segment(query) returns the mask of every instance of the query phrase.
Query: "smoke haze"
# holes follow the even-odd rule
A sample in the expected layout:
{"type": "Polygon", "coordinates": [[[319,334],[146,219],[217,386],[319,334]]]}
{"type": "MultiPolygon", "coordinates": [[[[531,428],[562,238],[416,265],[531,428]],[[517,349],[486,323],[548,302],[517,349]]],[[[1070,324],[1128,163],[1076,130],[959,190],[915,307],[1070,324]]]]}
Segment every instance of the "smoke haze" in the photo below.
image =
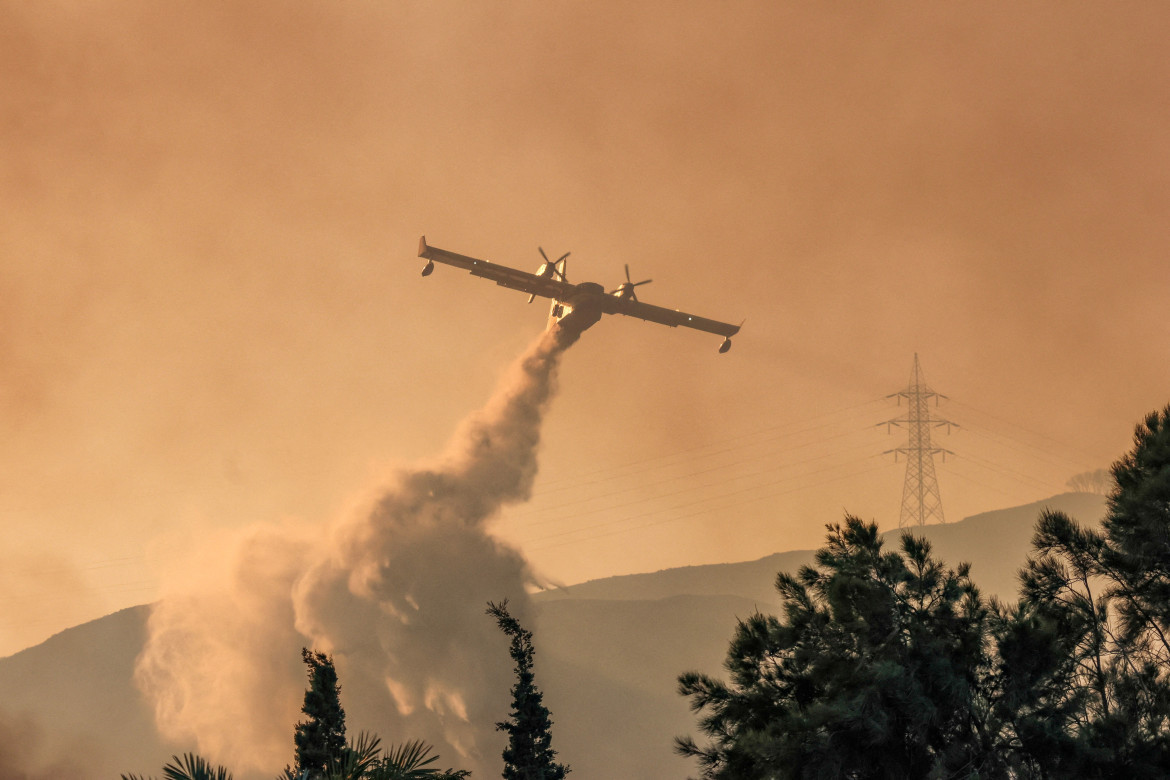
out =
{"type": "Polygon", "coordinates": [[[564,583],[675,566],[752,559],[779,549],[817,546],[843,511],[896,523],[904,468],[878,455],[899,443],[873,424],[896,414],[877,400],[904,386],[915,351],[931,386],[961,404],[940,485],[948,519],[1037,500],[1061,491],[1070,475],[1107,465],[1128,447],[1133,420],[1166,403],[1170,235],[1170,6],[1164,3],[875,2],[864,7],[755,0],[728,4],[600,1],[473,7],[450,0],[0,2],[0,327],[0,515],[9,549],[52,552],[78,572],[91,597],[84,614],[42,612],[40,629],[9,633],[0,653],[14,652],[78,621],[160,597],[154,564],[172,568],[173,538],[199,537],[269,518],[323,518],[398,463],[415,463],[488,395],[496,368],[522,350],[539,308],[468,276],[420,280],[414,251],[421,232],[441,246],[530,271],[540,262],[535,248],[572,253],[570,279],[615,285],[628,262],[646,302],[748,324],[724,357],[705,336],[614,318],[598,323],[563,371],[564,401],[549,420],[533,502],[504,512],[494,532],[564,583]],[[654,476],[628,475],[627,464],[653,466],[654,476]],[[706,446],[736,450],[712,463],[706,446]]]}
{"type": "Polygon", "coordinates": [[[60,757],[45,759],[40,749],[42,741],[42,729],[24,717],[14,717],[0,712],[0,780],[79,780],[85,776],[76,759],[71,757],[60,757]]]}
{"type": "Polygon", "coordinates": [[[57,621],[76,623],[85,622],[99,606],[99,601],[80,570],[65,557],[47,552],[11,548],[0,552],[0,603],[4,603],[4,610],[0,617],[0,647],[23,647],[33,644],[42,634],[45,628],[57,621]]]}
{"type": "Polygon", "coordinates": [[[161,734],[172,740],[193,740],[208,758],[239,770],[276,770],[291,760],[293,723],[298,719],[305,685],[299,650],[303,645],[332,654],[338,668],[350,731],[372,730],[391,743],[420,737],[436,745],[445,762],[474,770],[496,740],[491,724],[506,714],[510,668],[503,639],[483,613],[486,600],[508,598],[521,621],[529,617],[525,587],[534,578],[522,554],[492,537],[486,524],[503,504],[527,500],[536,474],[542,416],[555,389],[558,361],[572,340],[551,330],[535,341],[505,376],[489,403],[460,427],[446,454],[433,465],[404,470],[369,509],[324,530],[290,526],[256,526],[230,540],[213,540],[195,568],[176,571],[169,593],[154,609],[149,622],[149,638],[137,666],[138,683],[153,702],[161,734]]]}

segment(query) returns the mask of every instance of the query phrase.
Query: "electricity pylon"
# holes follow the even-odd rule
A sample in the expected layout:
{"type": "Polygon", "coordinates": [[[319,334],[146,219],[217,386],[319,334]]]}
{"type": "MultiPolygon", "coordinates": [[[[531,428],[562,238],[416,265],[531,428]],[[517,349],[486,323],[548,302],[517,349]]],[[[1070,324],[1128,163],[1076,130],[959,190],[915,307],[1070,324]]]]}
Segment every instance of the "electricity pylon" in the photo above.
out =
{"type": "Polygon", "coordinates": [[[934,455],[941,454],[944,460],[946,455],[955,453],[932,445],[931,428],[946,427],[949,434],[951,427],[957,427],[956,423],[931,415],[929,401],[933,399],[937,408],[939,400],[947,397],[931,390],[923,378],[916,352],[910,386],[886,398],[897,398],[900,406],[903,398],[907,400],[907,415],[877,424],[887,426],[887,431],[892,433],[892,426],[905,427],[908,431],[908,441],[906,446],[888,450],[884,454],[894,453],[896,462],[899,454],[905,455],[907,464],[899,523],[899,527],[910,525],[925,525],[928,519],[936,518],[939,523],[945,522],[934,466],[934,455]]]}

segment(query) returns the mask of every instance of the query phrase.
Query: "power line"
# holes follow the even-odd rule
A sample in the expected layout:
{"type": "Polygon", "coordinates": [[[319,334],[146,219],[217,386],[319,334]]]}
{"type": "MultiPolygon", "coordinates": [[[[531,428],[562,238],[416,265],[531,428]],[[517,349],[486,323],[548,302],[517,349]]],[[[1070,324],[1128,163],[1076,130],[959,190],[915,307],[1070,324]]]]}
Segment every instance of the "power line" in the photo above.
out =
{"type": "MultiPolygon", "coordinates": [[[[741,467],[747,464],[757,464],[772,456],[766,453],[762,455],[748,455],[732,461],[700,468],[681,474],[676,473],[653,481],[640,481],[636,484],[603,492],[592,492],[585,496],[566,500],[551,506],[544,506],[510,514],[511,518],[521,520],[525,518],[575,506],[595,502],[633,492],[686,481],[686,486],[680,492],[708,487],[707,483],[694,482],[693,478],[741,467]]],[[[769,462],[757,470],[734,474],[731,478],[740,480],[813,461],[831,457],[841,452],[870,447],[871,443],[865,442],[860,445],[815,456],[801,460],[787,460],[778,464],[769,462]]],[[[836,434],[796,445],[787,449],[785,455],[829,441],[855,435],[854,430],[846,430],[836,434]]],[[[550,520],[535,520],[530,525],[542,524],[550,520]]],[[[582,483],[582,487],[599,483],[582,483]]],[[[586,514],[601,510],[584,510],[586,514]]],[[[635,503],[652,499],[638,499],[635,503]]],[[[620,474],[625,477],[631,474],[620,474]]]]}
{"type": "MultiPolygon", "coordinates": [[[[607,528],[616,524],[647,518],[664,511],[691,505],[700,501],[645,513],[641,515],[554,534],[536,540],[536,545],[526,549],[537,551],[580,543],[669,523],[679,522],[696,517],[707,515],[727,507],[710,507],[696,510],[687,514],[670,516],[635,526],[622,527],[605,530],[600,533],[568,539],[563,538],[577,533],[607,528]],[[539,544],[539,542],[560,539],[546,544],[539,544]]],[[[836,476],[814,483],[803,484],[798,487],[785,490],[773,491],[745,500],[744,504],[789,494],[878,471],[885,466],[878,465],[836,476]]],[[[771,487],[793,479],[787,478],[760,487],[771,487]]],[[[722,496],[713,497],[709,500],[736,495],[733,493],[722,496]]],[[[832,469],[824,469],[817,473],[821,473],[832,469]]],[[[797,475],[803,477],[809,475],[797,475]]]]}
{"type": "MultiPolygon", "coordinates": [[[[977,408],[961,401],[955,400],[954,404],[969,411],[981,415],[1045,441],[1051,444],[1057,445],[1057,449],[1045,449],[1028,444],[1018,439],[1013,440],[1039,451],[1052,453],[1069,452],[1077,455],[1077,459],[1069,459],[1070,463],[1096,462],[1098,458],[1065,442],[1031,429],[1027,427],[977,408]]],[[[985,427],[989,431],[993,430],[985,427]]]]}
{"type": "Polygon", "coordinates": [[[542,482],[540,486],[542,495],[592,485],[609,478],[610,474],[630,475],[667,467],[682,462],[707,459],[715,456],[739,451],[748,447],[770,443],[838,424],[828,419],[878,403],[881,399],[870,399],[864,402],[792,423],[777,424],[733,436],[723,438],[685,449],[676,449],[665,455],[634,460],[571,476],[542,482]],[[825,420],[813,426],[807,424],[817,420],[825,420]],[[746,441],[757,437],[765,437],[755,442],[746,441]],[[724,448],[709,451],[718,447],[724,448]]]}

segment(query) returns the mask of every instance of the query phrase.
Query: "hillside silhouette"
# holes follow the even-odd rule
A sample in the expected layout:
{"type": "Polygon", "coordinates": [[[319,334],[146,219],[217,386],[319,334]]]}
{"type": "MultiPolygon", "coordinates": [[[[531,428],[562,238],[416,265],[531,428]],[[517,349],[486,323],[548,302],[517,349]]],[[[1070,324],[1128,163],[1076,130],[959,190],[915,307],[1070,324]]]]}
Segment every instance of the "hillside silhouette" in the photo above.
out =
{"type": "MultiPolygon", "coordinates": [[[[676,778],[694,772],[690,762],[672,753],[671,738],[694,731],[694,718],[676,689],[678,673],[691,669],[720,670],[736,620],[757,611],[776,613],[778,604],[772,584],[778,571],[793,571],[812,560],[813,550],[781,552],[748,562],[687,567],[600,579],[536,595],[536,671],[554,720],[554,744],[561,758],[572,765],[576,777],[676,778]]],[[[40,735],[25,750],[39,753],[46,765],[62,754],[84,755],[82,776],[94,778],[154,770],[174,754],[197,746],[167,744],[157,735],[149,705],[133,684],[133,665],[144,644],[150,605],[133,607],[59,633],[39,645],[0,660],[0,689],[4,690],[3,715],[36,727],[40,735]]],[[[986,594],[1014,599],[1016,571],[1023,565],[1037,518],[1044,508],[1060,509],[1083,523],[1098,523],[1105,509],[1103,496],[1068,492],[1045,501],[977,515],[959,522],[911,529],[930,540],[938,557],[952,565],[971,562],[973,579],[986,594]]],[[[343,673],[342,702],[356,712],[370,712],[358,687],[346,687],[343,673]]],[[[387,732],[377,722],[360,722],[353,727],[376,731],[392,743],[411,737],[387,732]]],[[[896,543],[899,530],[885,533],[887,547],[896,543]]],[[[499,715],[504,716],[508,702],[501,697],[499,715]]]]}

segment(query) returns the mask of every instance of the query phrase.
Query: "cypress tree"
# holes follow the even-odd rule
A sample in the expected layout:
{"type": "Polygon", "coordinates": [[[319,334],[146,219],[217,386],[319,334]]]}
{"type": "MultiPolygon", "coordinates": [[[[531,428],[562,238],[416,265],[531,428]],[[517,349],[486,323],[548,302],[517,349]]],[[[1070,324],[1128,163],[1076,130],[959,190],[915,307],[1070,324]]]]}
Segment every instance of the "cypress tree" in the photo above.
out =
{"type": "Polygon", "coordinates": [[[510,654],[515,663],[516,682],[512,688],[513,702],[509,720],[496,723],[497,729],[509,733],[509,742],[502,754],[505,764],[502,776],[505,780],[562,780],[570,770],[568,766],[555,763],[556,751],[551,748],[551,720],[549,710],[543,705],[541,692],[534,683],[532,633],[522,628],[519,622],[508,612],[506,599],[502,604],[488,603],[487,614],[496,618],[499,628],[511,638],[510,654]]]}
{"type": "Polygon", "coordinates": [[[340,687],[332,659],[324,654],[303,648],[302,657],[308,669],[309,685],[305,693],[302,711],[308,718],[296,724],[294,736],[295,750],[295,766],[297,774],[308,772],[310,776],[324,776],[331,760],[339,760],[346,748],[345,731],[345,714],[339,699],[340,687]]]}

